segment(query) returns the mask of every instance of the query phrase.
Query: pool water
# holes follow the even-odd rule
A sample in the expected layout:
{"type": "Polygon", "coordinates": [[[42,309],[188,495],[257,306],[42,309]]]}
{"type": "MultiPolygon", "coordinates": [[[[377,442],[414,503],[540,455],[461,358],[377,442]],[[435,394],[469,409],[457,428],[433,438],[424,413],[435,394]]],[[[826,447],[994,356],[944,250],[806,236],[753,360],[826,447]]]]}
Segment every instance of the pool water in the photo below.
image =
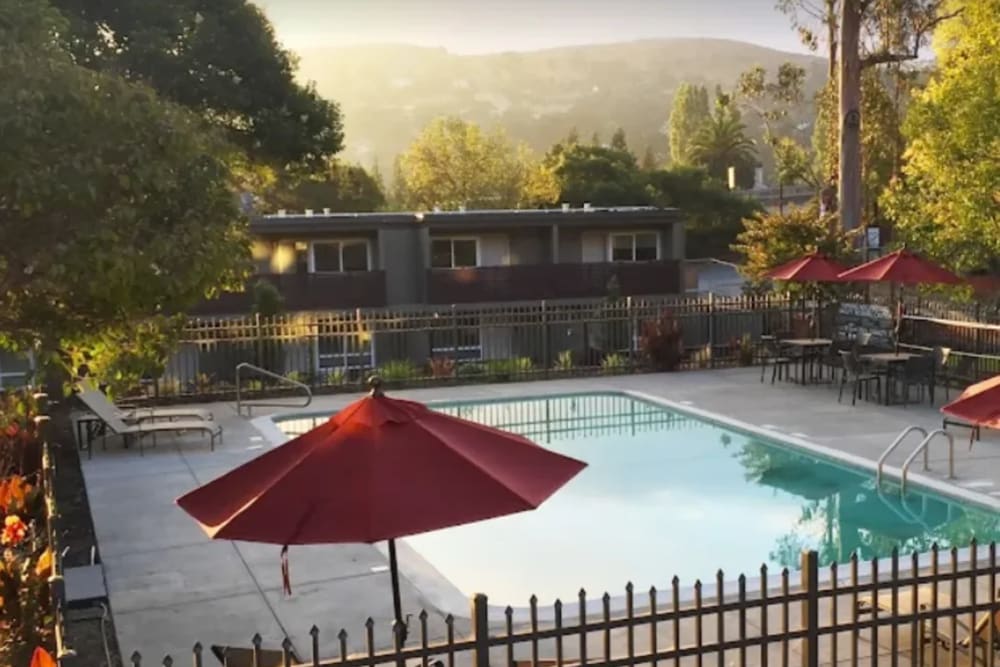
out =
{"type": "Polygon", "coordinates": [[[619,595],[629,580],[640,590],[667,585],[675,574],[685,584],[714,579],[720,567],[733,580],[740,573],[755,576],[761,567],[797,569],[802,549],[817,549],[821,564],[848,561],[853,551],[862,559],[887,556],[896,545],[904,552],[928,550],[932,544],[966,546],[974,535],[982,542],[1000,537],[1000,518],[995,513],[911,488],[902,501],[897,487],[885,484],[881,493],[875,490],[873,473],[851,468],[621,394],[587,394],[489,402],[437,404],[434,409],[525,435],[546,448],[586,461],[589,466],[535,511],[407,538],[408,543],[465,594],[486,593],[494,604],[524,605],[533,593],[543,602],[574,599],[582,586],[594,598],[606,591],[619,595]]]}

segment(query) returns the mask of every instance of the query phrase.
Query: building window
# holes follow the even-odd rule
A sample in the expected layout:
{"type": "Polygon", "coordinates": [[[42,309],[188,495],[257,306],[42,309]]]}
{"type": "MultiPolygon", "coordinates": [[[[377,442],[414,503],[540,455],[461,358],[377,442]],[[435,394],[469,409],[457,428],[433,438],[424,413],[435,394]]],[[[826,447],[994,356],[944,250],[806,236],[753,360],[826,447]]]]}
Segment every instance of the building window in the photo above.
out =
{"type": "Polygon", "coordinates": [[[659,259],[659,246],[657,233],[653,232],[613,234],[610,237],[610,256],[612,262],[634,262],[655,261],[659,259]]]}
{"type": "Polygon", "coordinates": [[[478,266],[478,239],[470,239],[450,238],[446,239],[432,239],[431,264],[432,268],[451,268],[474,267],[478,266]]]}
{"type": "Polygon", "coordinates": [[[315,242],[311,243],[312,259],[312,271],[321,273],[332,272],[370,271],[368,242],[364,240],[353,240],[351,241],[331,241],[315,242]]]}
{"type": "Polygon", "coordinates": [[[454,323],[450,322],[442,328],[434,328],[430,332],[431,357],[447,357],[457,361],[470,361],[482,359],[481,333],[477,318],[460,317],[454,323]]]}
{"type": "Polygon", "coordinates": [[[352,370],[373,368],[374,364],[372,338],[368,337],[363,338],[355,334],[321,335],[317,338],[317,365],[320,371],[331,372],[339,370],[346,372],[352,370]]]}

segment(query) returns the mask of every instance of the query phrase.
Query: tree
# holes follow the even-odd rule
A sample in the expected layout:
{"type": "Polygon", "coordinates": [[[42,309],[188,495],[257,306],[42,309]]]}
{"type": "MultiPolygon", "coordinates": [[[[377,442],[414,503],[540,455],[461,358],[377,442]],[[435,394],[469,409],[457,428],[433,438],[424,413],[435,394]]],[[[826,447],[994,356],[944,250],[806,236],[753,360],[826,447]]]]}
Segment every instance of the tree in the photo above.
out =
{"type": "Polygon", "coordinates": [[[764,281],[763,275],[771,269],[806,253],[818,250],[834,258],[851,256],[855,233],[842,230],[835,215],[819,216],[818,206],[814,203],[804,207],[793,207],[782,213],[761,213],[746,219],[732,249],[744,257],[744,262],[741,269],[751,282],[758,285],[764,281]]]}
{"type": "Polygon", "coordinates": [[[221,288],[240,286],[249,266],[247,231],[232,191],[228,157],[231,150],[199,118],[176,105],[162,101],[150,88],[77,66],[52,38],[66,30],[59,17],[35,0],[0,0],[0,116],[3,120],[3,150],[0,155],[0,329],[9,345],[28,346],[41,342],[46,350],[131,324],[153,315],[181,312],[221,288]]]}
{"type": "Polygon", "coordinates": [[[651,171],[656,169],[658,165],[657,158],[652,148],[653,147],[647,147],[643,154],[642,160],[640,166],[643,171],[651,171]]]}
{"type": "Polygon", "coordinates": [[[545,161],[557,178],[560,188],[559,201],[578,206],[587,203],[599,206],[627,206],[648,204],[648,198],[635,157],[630,152],[607,147],[584,145],[575,145],[567,148],[557,145],[547,156],[545,161]]]}
{"type": "Polygon", "coordinates": [[[728,167],[735,167],[738,186],[749,187],[753,182],[753,170],[756,163],[756,153],[753,142],[746,136],[746,127],[742,122],[739,112],[726,95],[720,95],[717,100],[715,110],[710,119],[699,129],[690,147],[690,159],[693,164],[704,167],[711,176],[725,182],[728,178],[728,167]]]}
{"type": "Polygon", "coordinates": [[[731,255],[730,246],[742,228],[743,219],[754,215],[763,210],[758,203],[740,193],[730,191],[717,180],[710,177],[704,169],[689,167],[673,167],[646,174],[647,191],[653,204],[663,207],[677,207],[685,218],[686,254],[690,257],[711,257],[722,258],[731,255]]]}
{"type": "Polygon", "coordinates": [[[221,127],[252,157],[279,165],[290,163],[321,163],[341,150],[344,141],[339,106],[320,97],[312,87],[294,82],[295,57],[278,45],[272,26],[260,9],[247,0],[176,0],[151,4],[145,0],[122,0],[98,3],[91,0],[52,0],[69,20],[69,29],[63,33],[76,62],[91,69],[111,73],[151,86],[162,96],[189,108],[221,127]]]}
{"type": "Polygon", "coordinates": [[[884,200],[900,234],[930,255],[958,269],[971,271],[1000,268],[1000,85],[1000,51],[997,47],[997,35],[1000,30],[1000,0],[951,1],[944,10],[950,14],[961,9],[963,14],[939,28],[934,40],[938,70],[924,91],[919,93],[908,113],[904,129],[909,142],[901,178],[896,181],[884,200]]]}
{"type": "Polygon", "coordinates": [[[675,165],[685,165],[691,163],[691,149],[696,135],[704,123],[709,121],[711,116],[708,92],[704,86],[697,86],[682,82],[676,93],[669,119],[669,138],[671,162],[675,165]]]}
{"type": "Polygon", "coordinates": [[[286,172],[279,178],[266,197],[270,208],[296,210],[329,208],[335,212],[361,212],[381,210],[386,204],[386,196],[380,179],[359,165],[347,165],[331,160],[326,169],[316,173],[297,174],[293,172],[286,172]]]}
{"type": "Polygon", "coordinates": [[[959,10],[943,11],[946,0],[823,0],[820,6],[813,0],[779,0],[778,7],[789,14],[806,43],[816,49],[819,41],[810,24],[810,19],[824,25],[829,50],[830,78],[838,74],[837,105],[825,104],[828,116],[821,124],[828,130],[835,128],[838,134],[837,185],[842,223],[847,230],[857,228],[862,221],[864,180],[862,173],[864,106],[864,71],[880,65],[901,63],[917,59],[930,34],[939,23],[956,15],[959,10]]]}
{"type": "Polygon", "coordinates": [[[538,167],[526,147],[514,145],[500,127],[488,134],[477,125],[455,118],[441,118],[428,125],[399,160],[396,187],[403,206],[420,209],[436,207],[455,209],[464,206],[475,208],[513,208],[525,202],[525,189],[538,167]]]}
{"type": "Polygon", "coordinates": [[[616,150],[623,151],[629,151],[625,132],[623,128],[619,127],[613,134],[611,140],[610,147],[616,150]]]}

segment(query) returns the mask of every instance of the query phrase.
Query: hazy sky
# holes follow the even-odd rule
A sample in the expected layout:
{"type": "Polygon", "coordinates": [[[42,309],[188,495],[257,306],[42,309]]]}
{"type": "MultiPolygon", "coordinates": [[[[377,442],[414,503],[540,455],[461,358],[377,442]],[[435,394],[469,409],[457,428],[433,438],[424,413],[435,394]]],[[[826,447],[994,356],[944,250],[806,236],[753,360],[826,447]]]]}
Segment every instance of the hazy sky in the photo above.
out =
{"type": "Polygon", "coordinates": [[[254,0],[266,10],[284,44],[290,48],[386,42],[394,42],[443,47],[458,53],[480,53],[510,50],[530,50],[566,45],[665,37],[709,37],[742,40],[784,50],[804,51],[786,16],[774,9],[774,0],[334,0],[254,0]]]}

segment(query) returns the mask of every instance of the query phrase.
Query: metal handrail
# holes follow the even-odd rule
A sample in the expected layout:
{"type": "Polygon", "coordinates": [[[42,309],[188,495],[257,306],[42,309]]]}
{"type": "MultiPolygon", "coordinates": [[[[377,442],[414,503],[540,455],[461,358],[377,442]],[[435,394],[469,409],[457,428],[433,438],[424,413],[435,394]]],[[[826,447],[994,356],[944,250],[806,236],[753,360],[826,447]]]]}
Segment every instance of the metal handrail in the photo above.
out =
{"type": "Polygon", "coordinates": [[[313,397],[311,389],[305,384],[249,363],[244,362],[236,365],[236,405],[237,413],[242,415],[244,406],[248,417],[252,416],[252,407],[306,407],[310,405],[313,397]],[[241,371],[246,370],[277,380],[287,385],[301,389],[305,392],[305,402],[300,405],[291,405],[287,403],[281,403],[258,401],[251,403],[244,403],[242,399],[241,386],[241,371]]]}
{"type": "Polygon", "coordinates": [[[881,485],[882,473],[885,462],[890,454],[898,447],[908,434],[914,431],[919,431],[925,439],[928,435],[927,430],[920,426],[912,425],[901,432],[893,442],[882,454],[878,460],[877,466],[876,481],[876,486],[881,485]]]}
{"type": "Polygon", "coordinates": [[[937,435],[944,435],[948,441],[949,447],[949,460],[948,479],[954,479],[954,439],[952,434],[942,429],[938,429],[933,431],[924,438],[918,446],[904,462],[901,471],[901,494],[905,492],[908,470],[911,464],[922,451],[924,455],[924,470],[930,470],[927,450],[929,442],[937,435]]]}

